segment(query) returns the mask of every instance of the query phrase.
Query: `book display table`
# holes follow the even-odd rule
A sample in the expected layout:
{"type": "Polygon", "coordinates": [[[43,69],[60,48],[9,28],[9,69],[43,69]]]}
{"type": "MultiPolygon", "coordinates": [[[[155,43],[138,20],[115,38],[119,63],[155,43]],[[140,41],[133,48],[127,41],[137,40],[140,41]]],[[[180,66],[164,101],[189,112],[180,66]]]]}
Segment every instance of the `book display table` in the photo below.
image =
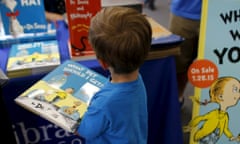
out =
{"type": "MultiPolygon", "coordinates": [[[[149,123],[149,131],[148,144],[182,144],[183,142],[180,115],[180,106],[178,102],[178,96],[176,80],[175,63],[173,56],[167,56],[162,58],[147,60],[146,61],[140,70],[147,89],[148,99],[149,123]]],[[[11,121],[14,134],[17,142],[21,144],[30,143],[53,144],[62,144],[66,143],[71,144],[80,144],[84,143],[79,137],[66,132],[40,117],[35,115],[19,106],[14,101],[14,99],[23,92],[44,76],[46,74],[40,74],[23,77],[10,79],[8,83],[2,88],[2,96],[8,112],[9,118],[11,121]]],[[[62,21],[57,22],[57,39],[58,39],[61,56],[61,63],[69,58],[67,40],[69,36],[67,25],[62,21]]],[[[109,74],[102,69],[96,60],[87,60],[78,62],[90,68],[107,76],[109,74]]],[[[0,66],[6,73],[6,65],[9,49],[7,48],[0,48],[0,66]]]]}

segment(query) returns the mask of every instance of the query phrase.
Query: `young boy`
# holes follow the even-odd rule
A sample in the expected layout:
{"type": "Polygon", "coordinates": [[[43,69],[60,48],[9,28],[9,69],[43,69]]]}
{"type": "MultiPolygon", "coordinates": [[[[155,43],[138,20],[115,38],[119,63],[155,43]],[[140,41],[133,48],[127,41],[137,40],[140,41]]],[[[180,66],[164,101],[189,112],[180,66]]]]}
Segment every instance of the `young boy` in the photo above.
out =
{"type": "Polygon", "coordinates": [[[152,34],[151,27],[144,15],[131,8],[123,7],[107,7],[109,8],[104,8],[92,18],[89,30],[89,40],[96,53],[96,56],[103,69],[109,70],[110,74],[110,79],[105,85],[92,99],[87,111],[82,119],[79,127],[76,133],[86,139],[86,144],[146,144],[148,135],[148,124],[147,97],[145,87],[143,81],[139,72],[139,68],[143,63],[148,53],[151,43],[152,34]]]}

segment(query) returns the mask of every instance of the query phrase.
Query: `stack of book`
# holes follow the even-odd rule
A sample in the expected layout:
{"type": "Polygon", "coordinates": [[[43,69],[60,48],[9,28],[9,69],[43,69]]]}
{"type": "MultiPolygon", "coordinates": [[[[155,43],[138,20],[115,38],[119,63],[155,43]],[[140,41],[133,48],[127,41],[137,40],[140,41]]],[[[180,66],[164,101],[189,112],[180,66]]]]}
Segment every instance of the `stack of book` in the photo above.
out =
{"type": "Polygon", "coordinates": [[[8,59],[6,71],[7,71],[7,76],[10,78],[19,77],[36,74],[49,72],[61,63],[60,58],[60,54],[57,40],[46,40],[44,41],[40,41],[24,43],[14,44],[11,46],[8,59]]]}
{"type": "Polygon", "coordinates": [[[180,54],[180,50],[179,45],[185,40],[181,36],[173,34],[167,29],[152,18],[148,16],[146,16],[151,25],[153,34],[152,35],[152,43],[150,51],[147,58],[148,60],[151,59],[156,59],[169,56],[172,55],[178,55],[180,54]]]}
{"type": "Polygon", "coordinates": [[[10,78],[25,76],[39,73],[48,72],[60,64],[60,54],[57,40],[56,39],[56,31],[54,23],[49,23],[46,18],[44,4],[43,0],[33,1],[29,1],[15,0],[9,1],[5,0],[0,3],[1,14],[0,12],[1,21],[0,26],[1,26],[0,33],[0,48],[6,48],[10,49],[6,68],[7,76],[10,78]]]}

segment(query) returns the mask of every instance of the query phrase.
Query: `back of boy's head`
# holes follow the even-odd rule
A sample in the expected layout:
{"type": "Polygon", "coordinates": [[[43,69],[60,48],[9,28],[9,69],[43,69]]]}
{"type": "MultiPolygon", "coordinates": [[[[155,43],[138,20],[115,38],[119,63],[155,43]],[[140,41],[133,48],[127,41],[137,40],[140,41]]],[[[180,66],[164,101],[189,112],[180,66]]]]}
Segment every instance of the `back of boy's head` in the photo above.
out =
{"type": "Polygon", "coordinates": [[[139,68],[144,61],[146,57],[151,46],[152,32],[151,27],[144,15],[132,8],[122,7],[108,7],[104,8],[94,16],[91,20],[89,31],[89,40],[96,53],[97,58],[102,60],[106,62],[110,66],[113,68],[114,72],[120,74],[124,74],[129,73],[139,68]]]}

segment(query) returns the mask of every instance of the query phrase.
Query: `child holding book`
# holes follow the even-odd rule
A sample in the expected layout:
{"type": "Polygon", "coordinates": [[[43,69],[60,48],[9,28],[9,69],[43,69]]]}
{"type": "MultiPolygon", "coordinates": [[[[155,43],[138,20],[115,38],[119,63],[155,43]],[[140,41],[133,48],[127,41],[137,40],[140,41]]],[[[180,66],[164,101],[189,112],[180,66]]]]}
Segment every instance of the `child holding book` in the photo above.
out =
{"type": "Polygon", "coordinates": [[[93,96],[87,111],[84,115],[78,128],[76,134],[80,135],[86,140],[86,144],[146,144],[148,135],[148,123],[147,100],[146,90],[139,69],[146,57],[150,48],[152,35],[151,27],[144,15],[131,8],[123,7],[107,7],[98,12],[91,20],[89,31],[89,40],[96,53],[96,56],[103,69],[109,70],[110,76],[109,80],[102,89],[93,96]]]}

